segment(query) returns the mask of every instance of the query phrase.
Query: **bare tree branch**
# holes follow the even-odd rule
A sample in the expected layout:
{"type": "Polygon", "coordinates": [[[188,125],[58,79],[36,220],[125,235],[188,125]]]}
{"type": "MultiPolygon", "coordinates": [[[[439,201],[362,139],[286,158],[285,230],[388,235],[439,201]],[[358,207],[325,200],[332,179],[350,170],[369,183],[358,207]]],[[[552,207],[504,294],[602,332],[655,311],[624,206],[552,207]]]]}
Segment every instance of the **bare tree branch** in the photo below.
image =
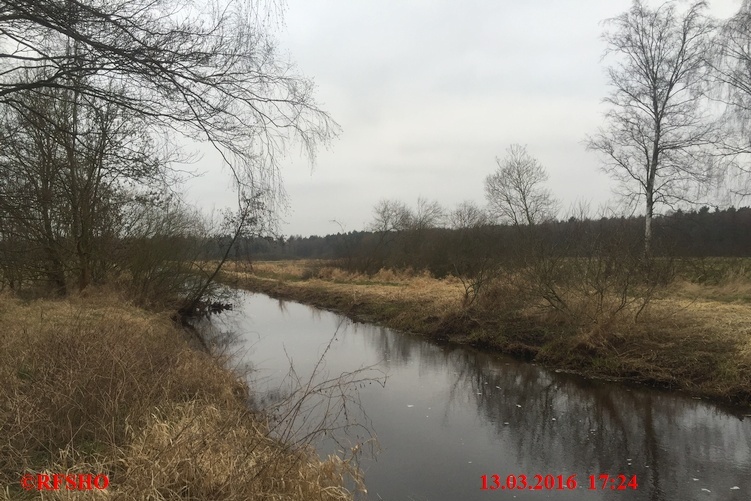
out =
{"type": "Polygon", "coordinates": [[[153,131],[170,131],[214,145],[232,170],[236,184],[250,186],[261,176],[278,183],[278,159],[291,139],[299,140],[313,159],[318,143],[327,141],[336,134],[338,127],[313,99],[311,81],[296,74],[291,64],[282,60],[277,53],[268,20],[261,12],[265,6],[251,0],[198,2],[170,0],[117,0],[104,2],[93,0],[0,0],[0,101],[6,101],[18,92],[54,88],[75,91],[88,98],[108,101],[148,119],[153,131]],[[113,83],[128,90],[123,95],[108,92],[113,83]],[[72,42],[76,48],[75,58],[68,50],[72,42]]]}

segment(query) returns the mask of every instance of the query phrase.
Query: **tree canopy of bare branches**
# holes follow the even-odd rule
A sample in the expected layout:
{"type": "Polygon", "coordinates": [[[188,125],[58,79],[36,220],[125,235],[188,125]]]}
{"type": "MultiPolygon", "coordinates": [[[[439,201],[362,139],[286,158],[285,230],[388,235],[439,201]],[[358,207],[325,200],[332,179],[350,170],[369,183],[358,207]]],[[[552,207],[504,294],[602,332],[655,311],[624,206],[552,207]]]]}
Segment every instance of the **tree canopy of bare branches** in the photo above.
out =
{"type": "Polygon", "coordinates": [[[718,127],[698,98],[707,74],[705,57],[715,25],[705,14],[706,2],[695,2],[683,13],[679,13],[674,2],[668,2],[652,9],[640,0],[636,0],[628,11],[608,21],[609,29],[602,35],[608,47],[606,54],[615,58],[607,73],[613,91],[605,100],[611,107],[606,116],[606,125],[587,141],[588,149],[604,154],[604,170],[620,183],[622,194],[632,201],[643,200],[645,211],[645,255],[651,255],[652,221],[655,205],[662,204],[672,205],[687,200],[692,189],[710,181],[709,153],[718,140],[718,127]]]}
{"type": "Polygon", "coordinates": [[[439,227],[443,226],[446,217],[444,208],[436,201],[430,201],[423,197],[418,197],[416,210],[412,216],[411,229],[418,230],[422,230],[439,227]]]}
{"type": "Polygon", "coordinates": [[[486,211],[479,207],[471,199],[458,204],[448,215],[449,225],[452,229],[467,229],[485,226],[489,224],[489,218],[486,211]]]}
{"type": "Polygon", "coordinates": [[[373,207],[374,219],[368,226],[371,231],[382,233],[407,230],[411,225],[413,215],[411,209],[403,202],[398,200],[382,199],[373,207]]]}
{"type": "Polygon", "coordinates": [[[728,159],[726,173],[724,190],[728,197],[735,195],[744,198],[751,194],[751,169],[749,161],[751,149],[751,1],[744,0],[737,13],[723,22],[714,38],[708,59],[711,66],[713,80],[712,84],[713,96],[726,105],[723,124],[724,130],[721,153],[728,159]]]}
{"type": "Polygon", "coordinates": [[[737,13],[722,24],[718,33],[714,39],[711,61],[715,76],[723,88],[722,98],[730,107],[731,114],[743,135],[743,142],[740,146],[740,151],[751,152],[751,140],[748,134],[751,121],[751,4],[750,0],[745,0],[737,13]]]}
{"type": "Polygon", "coordinates": [[[524,146],[513,144],[508,148],[506,157],[502,159],[496,158],[498,170],[485,178],[485,192],[491,214],[504,222],[509,222],[516,226],[525,225],[533,226],[554,218],[558,210],[558,203],[550,191],[544,185],[548,178],[546,171],[539,161],[530,155],[524,146]]]}
{"type": "Polygon", "coordinates": [[[300,140],[312,157],[317,144],[332,137],[338,128],[328,115],[318,108],[313,97],[313,83],[295,72],[294,67],[279,56],[272,36],[274,3],[254,0],[107,0],[0,0],[0,102],[14,102],[19,92],[46,89],[67,89],[87,98],[110,102],[148,120],[149,127],[161,134],[176,134],[212,144],[223,156],[239,185],[252,186],[277,183],[277,157],[292,138],[300,140]],[[112,85],[126,90],[122,93],[111,93],[112,85]]]}

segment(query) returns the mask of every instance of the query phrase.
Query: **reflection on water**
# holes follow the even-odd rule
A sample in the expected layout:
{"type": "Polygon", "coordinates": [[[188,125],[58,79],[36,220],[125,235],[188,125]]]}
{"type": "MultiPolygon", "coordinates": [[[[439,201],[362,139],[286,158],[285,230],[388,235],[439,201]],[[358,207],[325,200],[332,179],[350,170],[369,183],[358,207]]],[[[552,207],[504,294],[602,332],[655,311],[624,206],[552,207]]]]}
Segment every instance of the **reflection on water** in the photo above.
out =
{"type": "Polygon", "coordinates": [[[298,377],[305,378],[313,371],[325,349],[324,374],[330,377],[374,364],[389,375],[385,386],[367,384],[359,390],[360,403],[378,438],[381,451],[375,458],[362,460],[369,499],[434,501],[487,499],[684,500],[751,500],[751,421],[741,414],[684,396],[588,380],[465,348],[435,345],[418,338],[370,325],[354,324],[334,314],[295,303],[277,301],[261,295],[242,295],[241,305],[224,319],[225,325],[240,335],[239,349],[244,362],[252,363],[254,384],[260,398],[276,399],[292,362],[298,377]],[[481,475],[526,475],[532,483],[535,475],[577,475],[579,488],[572,490],[512,491],[481,491],[481,475]],[[589,489],[589,475],[603,474],[637,476],[637,490],[589,489]]]}

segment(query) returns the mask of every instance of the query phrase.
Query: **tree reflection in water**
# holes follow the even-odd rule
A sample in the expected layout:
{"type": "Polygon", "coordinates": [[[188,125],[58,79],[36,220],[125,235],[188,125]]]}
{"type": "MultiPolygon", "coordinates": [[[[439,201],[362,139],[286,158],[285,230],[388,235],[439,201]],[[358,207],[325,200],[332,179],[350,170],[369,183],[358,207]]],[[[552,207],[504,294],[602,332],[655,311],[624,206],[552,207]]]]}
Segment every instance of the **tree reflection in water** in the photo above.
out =
{"type": "MultiPolygon", "coordinates": [[[[421,338],[351,321],[339,332],[326,361],[329,373],[375,364],[389,375],[385,388],[367,387],[361,391],[360,402],[372,422],[384,451],[365,473],[372,499],[406,499],[410,496],[429,499],[484,499],[494,495],[479,490],[481,474],[526,474],[531,480],[535,474],[576,475],[583,488],[577,492],[555,491],[535,492],[513,491],[518,499],[602,499],[675,500],[698,499],[736,500],[751,498],[751,425],[737,410],[722,408],[682,395],[585,379],[467,348],[432,344],[421,338]],[[589,474],[637,475],[640,487],[635,491],[586,490],[589,474]]],[[[314,355],[311,338],[328,339],[340,317],[293,303],[271,309],[272,300],[256,295],[245,298],[245,312],[236,317],[235,330],[257,332],[285,345],[300,360],[314,355]]],[[[252,356],[267,361],[280,357],[261,340],[252,356]]]]}

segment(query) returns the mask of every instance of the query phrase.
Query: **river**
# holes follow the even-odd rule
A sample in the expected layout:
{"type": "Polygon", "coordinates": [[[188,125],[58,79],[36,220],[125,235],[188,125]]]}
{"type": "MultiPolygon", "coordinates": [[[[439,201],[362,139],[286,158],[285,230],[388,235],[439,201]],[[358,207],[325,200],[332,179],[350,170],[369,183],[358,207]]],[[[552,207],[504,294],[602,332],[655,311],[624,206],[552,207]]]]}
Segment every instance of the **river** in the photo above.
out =
{"type": "Polygon", "coordinates": [[[263,295],[241,292],[236,309],[211,320],[218,330],[233,333],[233,364],[249,367],[257,406],[272,407],[300,385],[314,387],[292,426],[277,428],[291,440],[304,435],[325,414],[329,419],[324,426],[353,425],[328,433],[314,444],[322,455],[366,442],[360,461],[368,494],[361,499],[423,501],[560,499],[565,500],[751,500],[751,417],[744,416],[744,410],[720,406],[685,395],[582,378],[468,348],[434,344],[422,338],[372,325],[355,323],[338,315],[293,302],[278,301],[263,295]],[[330,382],[343,373],[350,384],[330,382]],[[372,435],[377,438],[377,454],[374,441],[364,442],[372,435]]]}

